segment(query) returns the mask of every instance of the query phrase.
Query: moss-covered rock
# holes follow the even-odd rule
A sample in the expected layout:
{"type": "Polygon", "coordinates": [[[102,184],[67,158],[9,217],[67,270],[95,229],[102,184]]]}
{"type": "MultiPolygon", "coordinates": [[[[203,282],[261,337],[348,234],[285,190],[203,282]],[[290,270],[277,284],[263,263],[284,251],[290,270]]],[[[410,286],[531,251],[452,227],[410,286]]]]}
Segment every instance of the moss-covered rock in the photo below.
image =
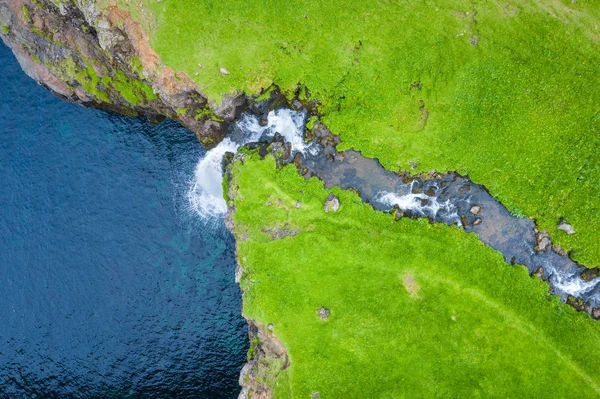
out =
{"type": "Polygon", "coordinates": [[[206,97],[185,75],[176,73],[161,63],[160,59],[148,44],[148,39],[131,15],[116,6],[98,1],[0,0],[0,23],[2,27],[0,35],[6,44],[10,46],[27,74],[58,95],[72,102],[131,115],[145,115],[152,121],[159,121],[165,117],[177,119],[194,131],[207,143],[217,143],[227,129],[227,124],[214,124],[215,114],[209,109],[206,97]]]}

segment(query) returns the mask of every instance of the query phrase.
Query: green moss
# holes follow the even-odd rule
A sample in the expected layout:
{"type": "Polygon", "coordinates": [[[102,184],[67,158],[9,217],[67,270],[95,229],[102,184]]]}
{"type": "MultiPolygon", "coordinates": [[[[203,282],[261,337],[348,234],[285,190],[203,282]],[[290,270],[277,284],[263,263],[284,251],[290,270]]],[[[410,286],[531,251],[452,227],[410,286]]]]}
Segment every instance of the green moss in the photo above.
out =
{"type": "Polygon", "coordinates": [[[262,93],[254,100],[257,102],[259,102],[267,100],[271,97],[272,93],[275,88],[274,86],[271,86],[265,90],[262,90],[262,93]]]}
{"type": "Polygon", "coordinates": [[[143,102],[151,101],[159,97],[153,92],[153,89],[147,84],[138,80],[130,80],[123,71],[118,70],[112,79],[108,74],[103,76],[101,80],[105,87],[111,87],[115,90],[128,102],[133,105],[137,105],[143,102]]]}
{"type": "Polygon", "coordinates": [[[222,122],[225,120],[215,115],[209,107],[204,107],[206,108],[199,109],[197,112],[195,119],[198,120],[208,118],[214,121],[218,122],[222,122]]]}
{"type": "Polygon", "coordinates": [[[2,25],[2,31],[6,34],[8,34],[10,32],[10,28],[6,25],[2,25]]]}
{"type": "Polygon", "coordinates": [[[207,147],[211,146],[215,144],[215,140],[213,137],[209,136],[199,136],[199,139],[202,145],[206,147],[207,147]]]}
{"type": "Polygon", "coordinates": [[[143,66],[141,61],[139,57],[135,56],[133,56],[130,61],[130,66],[133,72],[135,72],[140,78],[144,78],[143,71],[143,66]]]}
{"type": "Polygon", "coordinates": [[[132,104],[136,105],[142,102],[148,102],[157,99],[158,97],[150,86],[142,81],[138,80],[129,80],[123,72],[119,70],[116,74],[116,79],[112,82],[114,87],[118,90],[125,99],[132,104]]]}
{"type": "Polygon", "coordinates": [[[23,6],[22,6],[21,10],[23,18],[27,23],[31,23],[31,14],[30,16],[31,11],[29,7],[25,5],[23,6]]]}
{"type": "Polygon", "coordinates": [[[32,54],[31,57],[35,62],[39,63],[41,62],[39,58],[34,54],[32,54]]]}
{"type": "Polygon", "coordinates": [[[240,90],[256,94],[276,83],[287,93],[295,92],[299,83],[310,90],[311,98],[319,100],[324,123],[344,141],[339,148],[356,148],[366,156],[378,158],[389,170],[410,169],[409,162],[418,161],[416,172],[434,170],[459,170],[490,189],[491,193],[515,212],[537,219],[564,248],[575,247],[577,259],[591,265],[600,265],[600,246],[595,245],[600,232],[599,122],[597,105],[600,101],[599,42],[600,9],[593,1],[493,1],[443,0],[432,2],[384,2],[373,0],[345,2],[344,6],[323,0],[296,2],[203,2],[184,0],[145,3],[155,14],[156,28],[149,30],[151,43],[165,63],[195,79],[205,93],[218,102],[224,94],[240,90]],[[577,234],[568,237],[554,227],[562,216],[577,229],[577,234]],[[221,66],[232,72],[225,78],[218,72],[221,66]]]}
{"type": "Polygon", "coordinates": [[[311,116],[308,120],[306,124],[306,128],[309,130],[312,130],[314,126],[314,125],[318,120],[319,119],[315,116],[311,116]]]}
{"type": "Polygon", "coordinates": [[[32,26],[31,29],[31,31],[41,37],[45,37],[45,36],[44,32],[43,32],[34,26],[32,26]]]}
{"type": "Polygon", "coordinates": [[[106,92],[99,89],[98,86],[101,80],[96,74],[94,68],[89,64],[86,69],[77,71],[76,76],[77,80],[81,83],[85,91],[93,95],[102,101],[106,102],[110,102],[110,98],[106,92]]]}
{"type": "Polygon", "coordinates": [[[207,118],[211,118],[215,115],[214,114],[208,107],[206,108],[199,109],[197,113],[195,118],[196,120],[200,120],[209,117],[207,118]]]}
{"type": "Polygon", "coordinates": [[[600,378],[596,372],[600,366],[600,325],[586,314],[577,312],[548,294],[548,284],[530,276],[523,267],[506,264],[501,255],[482,244],[476,237],[455,227],[429,224],[426,220],[395,219],[392,215],[375,211],[352,192],[333,189],[342,204],[338,212],[324,213],[323,204],[329,193],[319,180],[304,180],[292,166],[276,170],[274,159],[268,155],[262,162],[255,151],[243,162],[232,165],[232,187],[236,187],[235,206],[235,229],[238,235],[238,258],[244,270],[241,285],[244,291],[243,314],[265,325],[272,323],[289,352],[291,368],[269,383],[281,397],[309,398],[312,392],[319,392],[322,397],[342,398],[351,397],[598,397],[600,378]],[[286,224],[301,229],[299,234],[276,240],[262,230],[286,224]],[[320,320],[316,310],[323,306],[332,312],[327,321],[320,320]]]}
{"type": "Polygon", "coordinates": [[[59,76],[62,75],[69,79],[74,80],[80,84],[86,92],[100,100],[106,102],[110,102],[110,99],[107,93],[99,89],[98,87],[101,81],[92,66],[88,64],[84,70],[80,68],[71,57],[68,57],[55,64],[46,65],[54,70],[59,76]]]}
{"type": "Polygon", "coordinates": [[[227,174],[223,175],[222,184],[223,196],[227,204],[230,201],[228,189],[229,187],[229,182],[227,174]]]}
{"type": "Polygon", "coordinates": [[[254,358],[256,349],[261,342],[259,338],[258,337],[254,337],[251,341],[250,343],[250,347],[247,354],[247,360],[249,361],[253,359],[254,358]]]}
{"type": "Polygon", "coordinates": [[[184,115],[188,112],[188,108],[178,108],[176,111],[179,116],[184,115]]]}

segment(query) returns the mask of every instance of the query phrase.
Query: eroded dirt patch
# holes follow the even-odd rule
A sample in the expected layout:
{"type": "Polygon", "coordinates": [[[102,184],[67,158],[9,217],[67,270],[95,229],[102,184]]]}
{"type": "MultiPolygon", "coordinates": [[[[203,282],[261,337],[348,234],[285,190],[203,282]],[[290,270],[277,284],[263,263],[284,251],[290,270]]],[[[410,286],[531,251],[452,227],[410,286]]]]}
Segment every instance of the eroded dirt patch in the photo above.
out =
{"type": "Polygon", "coordinates": [[[418,297],[420,290],[421,289],[419,284],[418,284],[413,276],[409,274],[406,274],[401,277],[403,282],[404,286],[411,297],[418,297]]]}

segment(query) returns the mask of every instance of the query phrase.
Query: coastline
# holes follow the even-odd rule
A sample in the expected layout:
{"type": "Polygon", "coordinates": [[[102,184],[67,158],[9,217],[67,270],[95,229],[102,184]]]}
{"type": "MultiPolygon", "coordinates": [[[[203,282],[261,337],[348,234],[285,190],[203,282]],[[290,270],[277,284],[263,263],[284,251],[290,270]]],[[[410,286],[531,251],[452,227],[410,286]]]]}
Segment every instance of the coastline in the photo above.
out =
{"type": "MultiPolygon", "coordinates": [[[[279,105],[293,103],[296,108],[310,109],[313,117],[317,117],[316,102],[302,101],[297,97],[289,100],[274,86],[260,95],[250,96],[241,92],[228,96],[219,104],[211,103],[194,82],[184,74],[175,72],[161,63],[140,26],[129,14],[115,7],[100,10],[90,1],[85,8],[64,5],[58,6],[46,0],[20,0],[10,3],[0,0],[0,14],[2,25],[7,27],[2,37],[12,49],[26,73],[63,99],[83,105],[133,115],[144,115],[156,123],[166,117],[177,120],[197,134],[200,141],[207,149],[216,146],[246,109],[263,116],[269,108],[279,105]],[[71,60],[72,64],[55,63],[60,57],[71,60]],[[136,88],[132,93],[124,89],[124,84],[136,88]],[[119,18],[125,18],[126,23],[119,25],[119,18]],[[81,21],[75,24],[66,23],[73,20],[81,21]]],[[[272,329],[244,315],[248,323],[251,348],[248,361],[240,373],[241,398],[270,398],[273,393],[272,381],[290,366],[289,356],[281,341],[273,333],[272,329]]],[[[245,240],[244,232],[236,231],[234,219],[235,212],[234,203],[237,193],[232,185],[228,183],[226,225],[236,239],[236,283],[240,284],[244,276],[244,270],[237,255],[237,248],[240,242],[245,240]]],[[[530,240],[536,251],[542,244],[550,250],[554,249],[547,233],[535,231],[535,242],[530,240]]],[[[566,301],[572,308],[589,312],[596,318],[600,316],[600,312],[570,298],[566,301]]],[[[232,181],[230,162],[243,162],[244,153],[228,159],[226,167],[227,183],[232,181]]],[[[479,223],[474,212],[469,223],[473,229],[479,229],[479,223]]],[[[571,257],[558,244],[556,255],[571,257]]],[[[308,179],[307,170],[297,163],[300,174],[308,179]]],[[[534,269],[532,275],[544,275],[545,269],[534,269]]]]}
{"type": "MultiPolygon", "coordinates": [[[[248,336],[251,346],[248,353],[248,360],[240,372],[239,382],[241,389],[238,399],[269,399],[273,397],[273,384],[280,373],[288,369],[290,365],[288,353],[283,343],[274,335],[272,326],[266,326],[246,316],[242,309],[242,315],[248,323],[248,336]]],[[[228,184],[228,208],[225,218],[225,226],[235,238],[236,246],[236,255],[235,282],[239,285],[242,293],[242,304],[245,294],[241,282],[245,274],[238,255],[238,244],[244,237],[238,233],[235,227],[235,199],[237,194],[235,188],[228,184]]],[[[231,181],[231,165],[236,161],[243,162],[245,154],[238,154],[227,161],[226,170],[227,181],[231,181]]]]}

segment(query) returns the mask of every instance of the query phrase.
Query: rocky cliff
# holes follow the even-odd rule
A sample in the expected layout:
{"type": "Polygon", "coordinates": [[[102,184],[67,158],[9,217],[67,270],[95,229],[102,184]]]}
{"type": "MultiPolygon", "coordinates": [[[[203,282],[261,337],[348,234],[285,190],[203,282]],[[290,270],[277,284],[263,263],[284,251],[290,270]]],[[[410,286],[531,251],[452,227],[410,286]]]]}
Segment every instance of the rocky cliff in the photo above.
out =
{"type": "Polygon", "coordinates": [[[130,14],[112,3],[78,0],[0,0],[0,37],[11,48],[25,72],[34,79],[57,95],[71,102],[130,115],[143,115],[152,121],[160,121],[166,117],[178,120],[184,125],[196,133],[203,144],[209,147],[219,141],[226,132],[227,125],[239,115],[246,105],[246,96],[240,93],[227,97],[217,106],[208,104],[207,98],[185,74],[177,73],[163,64],[154,50],[150,47],[148,38],[138,22],[133,20],[130,14]]]}
{"type": "MultiPolygon", "coordinates": [[[[158,55],[150,46],[148,38],[138,22],[127,12],[113,4],[100,1],[28,0],[0,0],[0,37],[12,50],[24,71],[32,78],[58,96],[70,102],[133,116],[144,115],[152,122],[159,122],[166,118],[175,119],[196,133],[202,144],[209,148],[219,142],[226,134],[229,124],[238,118],[251,101],[242,92],[226,96],[219,105],[209,104],[207,98],[185,74],[176,72],[162,63],[158,55]]],[[[284,348],[266,327],[249,320],[249,334],[252,345],[249,359],[240,376],[240,384],[243,388],[240,397],[271,398],[272,391],[268,384],[273,374],[273,364],[286,368],[289,361],[284,348]]],[[[265,106],[272,105],[270,100],[265,106]]]]}

